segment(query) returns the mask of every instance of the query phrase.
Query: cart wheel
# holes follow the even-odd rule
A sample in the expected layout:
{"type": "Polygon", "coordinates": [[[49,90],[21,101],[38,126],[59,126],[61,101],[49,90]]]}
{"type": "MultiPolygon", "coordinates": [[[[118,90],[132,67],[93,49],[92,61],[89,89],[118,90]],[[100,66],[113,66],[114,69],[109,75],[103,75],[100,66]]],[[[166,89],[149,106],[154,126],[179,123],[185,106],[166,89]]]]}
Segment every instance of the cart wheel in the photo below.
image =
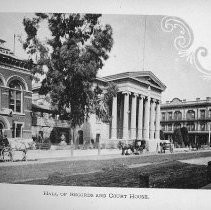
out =
{"type": "Polygon", "coordinates": [[[11,148],[9,152],[10,157],[10,161],[13,162],[14,161],[13,156],[13,150],[11,148]]]}
{"type": "Polygon", "coordinates": [[[10,148],[4,148],[2,151],[2,155],[1,153],[2,157],[3,162],[4,161],[8,160],[9,161],[13,161],[12,154],[12,152],[10,148]]]}
{"type": "Polygon", "coordinates": [[[26,156],[27,152],[26,150],[23,150],[23,156],[22,161],[26,161],[27,160],[26,156]]]}

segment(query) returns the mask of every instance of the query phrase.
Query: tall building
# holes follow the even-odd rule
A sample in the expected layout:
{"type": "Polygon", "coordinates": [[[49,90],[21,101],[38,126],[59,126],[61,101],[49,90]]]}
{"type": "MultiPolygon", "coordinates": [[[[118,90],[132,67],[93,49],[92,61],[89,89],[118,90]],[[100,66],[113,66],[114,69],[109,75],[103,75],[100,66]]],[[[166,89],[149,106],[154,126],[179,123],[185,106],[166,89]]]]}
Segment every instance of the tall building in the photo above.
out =
{"type": "Polygon", "coordinates": [[[0,134],[7,134],[8,138],[24,138],[26,139],[31,138],[31,115],[32,93],[32,76],[30,70],[31,66],[28,62],[18,58],[7,48],[4,46],[5,42],[4,40],[0,39],[0,134]]]}
{"type": "Polygon", "coordinates": [[[171,101],[167,101],[166,103],[161,105],[161,127],[165,135],[165,139],[172,139],[173,131],[177,128],[185,127],[188,129],[189,137],[192,142],[196,142],[198,140],[200,144],[208,144],[210,141],[211,119],[211,97],[207,97],[204,101],[197,97],[195,101],[190,101],[182,100],[175,98],[171,101]]]}

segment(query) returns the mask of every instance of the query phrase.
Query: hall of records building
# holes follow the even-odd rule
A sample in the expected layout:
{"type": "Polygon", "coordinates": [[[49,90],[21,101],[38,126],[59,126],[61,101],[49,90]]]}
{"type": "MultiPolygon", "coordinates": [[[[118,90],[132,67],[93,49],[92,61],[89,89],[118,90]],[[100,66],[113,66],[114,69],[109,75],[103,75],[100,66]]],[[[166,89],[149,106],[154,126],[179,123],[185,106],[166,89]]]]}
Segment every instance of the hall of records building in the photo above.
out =
{"type": "Polygon", "coordinates": [[[207,97],[204,101],[197,97],[195,101],[190,101],[182,100],[175,98],[171,101],[167,101],[166,103],[161,105],[161,128],[163,131],[166,139],[172,139],[173,133],[176,128],[186,127],[188,130],[189,137],[192,142],[198,141],[201,145],[204,145],[210,143],[211,118],[211,97],[207,97]]]}
{"type": "Polygon", "coordinates": [[[29,63],[16,57],[13,52],[12,52],[4,46],[5,42],[4,40],[0,39],[0,133],[5,134],[10,138],[22,138],[27,139],[31,138],[31,115],[32,93],[32,85],[30,67],[29,63]]]}

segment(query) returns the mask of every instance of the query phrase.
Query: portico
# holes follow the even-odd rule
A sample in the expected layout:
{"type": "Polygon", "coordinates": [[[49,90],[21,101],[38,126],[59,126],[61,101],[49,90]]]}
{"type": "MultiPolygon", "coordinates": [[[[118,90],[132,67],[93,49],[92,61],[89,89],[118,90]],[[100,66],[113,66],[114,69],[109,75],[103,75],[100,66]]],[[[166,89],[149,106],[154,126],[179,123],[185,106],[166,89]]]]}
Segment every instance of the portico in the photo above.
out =
{"type": "MultiPolygon", "coordinates": [[[[112,117],[111,128],[110,141],[118,141],[120,140],[128,142],[136,139],[141,140],[145,140],[149,151],[156,151],[159,140],[160,132],[160,113],[161,93],[166,87],[150,72],[129,72],[121,74],[117,75],[114,75],[112,81],[116,83],[119,90],[117,96],[113,98],[112,105],[112,117]]],[[[109,77],[105,78],[109,80],[109,77]]]]}
{"type": "Polygon", "coordinates": [[[100,121],[94,114],[90,116],[88,121],[86,122],[78,129],[84,132],[83,133],[84,144],[90,144],[90,142],[99,142],[105,148],[116,148],[119,142],[122,141],[129,143],[136,139],[141,140],[145,140],[148,151],[156,151],[158,147],[160,135],[160,113],[161,93],[165,90],[166,86],[150,71],[139,71],[135,72],[126,72],[105,77],[97,78],[95,84],[105,90],[109,83],[112,82],[116,84],[118,91],[116,96],[112,100],[110,108],[110,112],[112,116],[111,121],[100,121]]]}

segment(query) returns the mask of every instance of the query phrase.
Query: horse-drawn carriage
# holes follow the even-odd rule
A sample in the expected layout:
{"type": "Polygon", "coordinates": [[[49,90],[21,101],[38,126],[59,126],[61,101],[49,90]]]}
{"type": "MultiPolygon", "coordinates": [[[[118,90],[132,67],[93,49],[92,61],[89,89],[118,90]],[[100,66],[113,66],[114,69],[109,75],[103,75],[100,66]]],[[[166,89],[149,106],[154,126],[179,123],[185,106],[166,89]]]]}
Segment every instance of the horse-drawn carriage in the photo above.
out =
{"type": "Polygon", "coordinates": [[[14,140],[6,141],[4,139],[0,139],[0,160],[3,161],[14,161],[14,158],[20,157],[17,159],[23,160],[21,161],[26,161],[27,149],[28,151],[29,147],[33,146],[26,142],[24,142],[18,139],[14,140]],[[19,154],[19,155],[17,154],[18,152],[19,154]]]}
{"type": "Polygon", "coordinates": [[[135,140],[133,141],[128,143],[121,141],[118,143],[118,148],[122,150],[122,155],[128,155],[133,154],[138,155],[142,153],[146,146],[146,142],[143,140],[135,140]],[[129,152],[130,150],[130,154],[129,152]]]}
{"type": "Polygon", "coordinates": [[[165,153],[166,150],[169,150],[172,154],[173,152],[174,146],[172,142],[169,140],[160,140],[160,151],[161,153],[165,153]]]}

